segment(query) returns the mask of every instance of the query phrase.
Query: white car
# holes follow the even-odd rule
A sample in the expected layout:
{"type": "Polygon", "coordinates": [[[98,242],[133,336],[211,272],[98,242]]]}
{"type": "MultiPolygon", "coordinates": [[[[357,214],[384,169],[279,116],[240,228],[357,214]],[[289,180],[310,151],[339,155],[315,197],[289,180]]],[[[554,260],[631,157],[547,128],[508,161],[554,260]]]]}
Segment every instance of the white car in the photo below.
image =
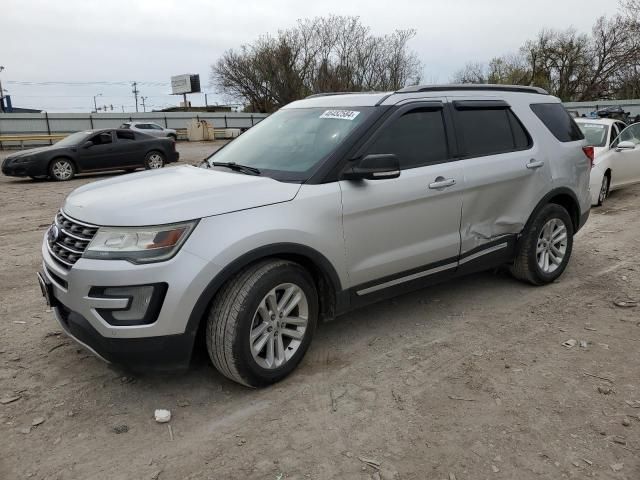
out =
{"type": "Polygon", "coordinates": [[[636,183],[640,183],[640,129],[640,123],[627,126],[621,121],[610,119],[577,118],[576,121],[590,146],[594,147],[594,164],[591,174],[590,185],[592,205],[601,206],[611,191],[636,183]]]}
{"type": "Polygon", "coordinates": [[[177,140],[177,135],[176,130],[172,129],[165,128],[158,124],[153,122],[125,122],[118,128],[125,129],[129,129],[143,133],[151,136],[158,137],[168,137],[173,139],[174,141],[177,140]]]}

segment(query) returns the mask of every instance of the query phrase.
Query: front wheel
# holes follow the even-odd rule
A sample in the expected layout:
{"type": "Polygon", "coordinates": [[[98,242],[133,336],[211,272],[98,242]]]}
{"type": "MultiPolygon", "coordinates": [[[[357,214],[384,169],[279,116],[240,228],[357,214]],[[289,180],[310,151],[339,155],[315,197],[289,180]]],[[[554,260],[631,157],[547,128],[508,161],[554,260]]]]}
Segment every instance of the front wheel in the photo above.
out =
{"type": "Polygon", "coordinates": [[[609,191],[610,183],[610,179],[608,175],[604,175],[600,191],[599,193],[597,206],[602,206],[604,202],[608,195],[609,191]]]}
{"type": "Polygon", "coordinates": [[[546,204],[535,216],[526,229],[519,241],[516,258],[511,268],[511,272],[516,278],[535,285],[542,285],[550,283],[560,277],[567,265],[572,251],[574,230],[570,216],[565,208],[556,204],[546,204]]]}
{"type": "Polygon", "coordinates": [[[65,181],[70,180],[74,177],[75,173],[75,168],[72,162],[67,159],[64,158],[60,159],[56,159],[52,161],[49,169],[49,173],[52,178],[57,181],[65,181]]]}
{"type": "Polygon", "coordinates": [[[158,169],[163,167],[165,163],[164,156],[160,152],[155,151],[148,153],[145,159],[145,169],[158,169]]]}
{"type": "Polygon", "coordinates": [[[250,387],[265,386],[281,380],[294,370],[308,349],[316,327],[318,314],[318,301],[316,289],[312,278],[306,270],[296,263],[277,259],[271,259],[256,264],[244,270],[226,284],[217,295],[208,314],[206,333],[207,348],[212,362],[218,371],[230,379],[250,387]]]}

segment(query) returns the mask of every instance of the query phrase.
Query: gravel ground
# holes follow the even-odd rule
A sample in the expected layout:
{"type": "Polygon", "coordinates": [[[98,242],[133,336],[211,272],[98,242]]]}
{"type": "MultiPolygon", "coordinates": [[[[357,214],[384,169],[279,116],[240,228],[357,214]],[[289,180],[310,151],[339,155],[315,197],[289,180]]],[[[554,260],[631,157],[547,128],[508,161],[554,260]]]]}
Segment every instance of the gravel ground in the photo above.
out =
{"type": "MultiPolygon", "coordinates": [[[[517,282],[501,271],[478,274],[361,309],[321,326],[305,359],[291,377],[264,390],[249,390],[224,379],[202,356],[183,374],[134,376],[98,361],[63,335],[42,301],[35,276],[40,264],[40,240],[64,198],[73,188],[111,175],[84,176],[63,184],[0,177],[0,425],[0,479],[455,479],[534,479],[585,478],[637,480],[640,476],[640,307],[619,308],[616,300],[640,299],[640,185],[613,194],[604,208],[594,210],[586,227],[577,235],[572,260],[561,281],[540,289],[517,282]],[[172,410],[171,428],[152,419],[156,407],[172,410]],[[564,348],[567,339],[587,342],[585,347],[564,348]]],[[[178,144],[184,162],[195,163],[215,147],[210,144],[178,144]]]]}

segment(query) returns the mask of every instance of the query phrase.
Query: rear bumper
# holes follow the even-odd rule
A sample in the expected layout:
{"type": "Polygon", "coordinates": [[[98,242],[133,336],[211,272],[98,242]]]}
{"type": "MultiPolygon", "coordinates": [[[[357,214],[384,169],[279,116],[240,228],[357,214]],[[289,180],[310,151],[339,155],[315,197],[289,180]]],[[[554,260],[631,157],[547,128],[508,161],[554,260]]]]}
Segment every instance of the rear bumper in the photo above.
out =
{"type": "Polygon", "coordinates": [[[576,232],[580,230],[586,223],[588,219],[590,214],[590,210],[587,210],[585,213],[581,214],[579,221],[578,230],[577,228],[576,232]]]}

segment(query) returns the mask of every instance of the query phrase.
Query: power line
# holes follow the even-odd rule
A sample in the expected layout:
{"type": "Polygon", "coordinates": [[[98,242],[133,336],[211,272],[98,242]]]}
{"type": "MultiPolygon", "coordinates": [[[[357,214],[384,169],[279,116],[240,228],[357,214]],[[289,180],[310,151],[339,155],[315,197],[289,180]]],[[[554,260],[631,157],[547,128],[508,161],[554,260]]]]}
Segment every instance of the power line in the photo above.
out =
{"type": "MultiPolygon", "coordinates": [[[[56,85],[71,86],[87,86],[104,85],[123,86],[130,85],[131,81],[79,81],[75,82],[65,81],[49,81],[44,82],[11,80],[5,82],[14,85],[37,86],[52,86],[56,85]]],[[[136,84],[144,86],[170,86],[170,82],[162,81],[140,81],[136,84]]]]}

